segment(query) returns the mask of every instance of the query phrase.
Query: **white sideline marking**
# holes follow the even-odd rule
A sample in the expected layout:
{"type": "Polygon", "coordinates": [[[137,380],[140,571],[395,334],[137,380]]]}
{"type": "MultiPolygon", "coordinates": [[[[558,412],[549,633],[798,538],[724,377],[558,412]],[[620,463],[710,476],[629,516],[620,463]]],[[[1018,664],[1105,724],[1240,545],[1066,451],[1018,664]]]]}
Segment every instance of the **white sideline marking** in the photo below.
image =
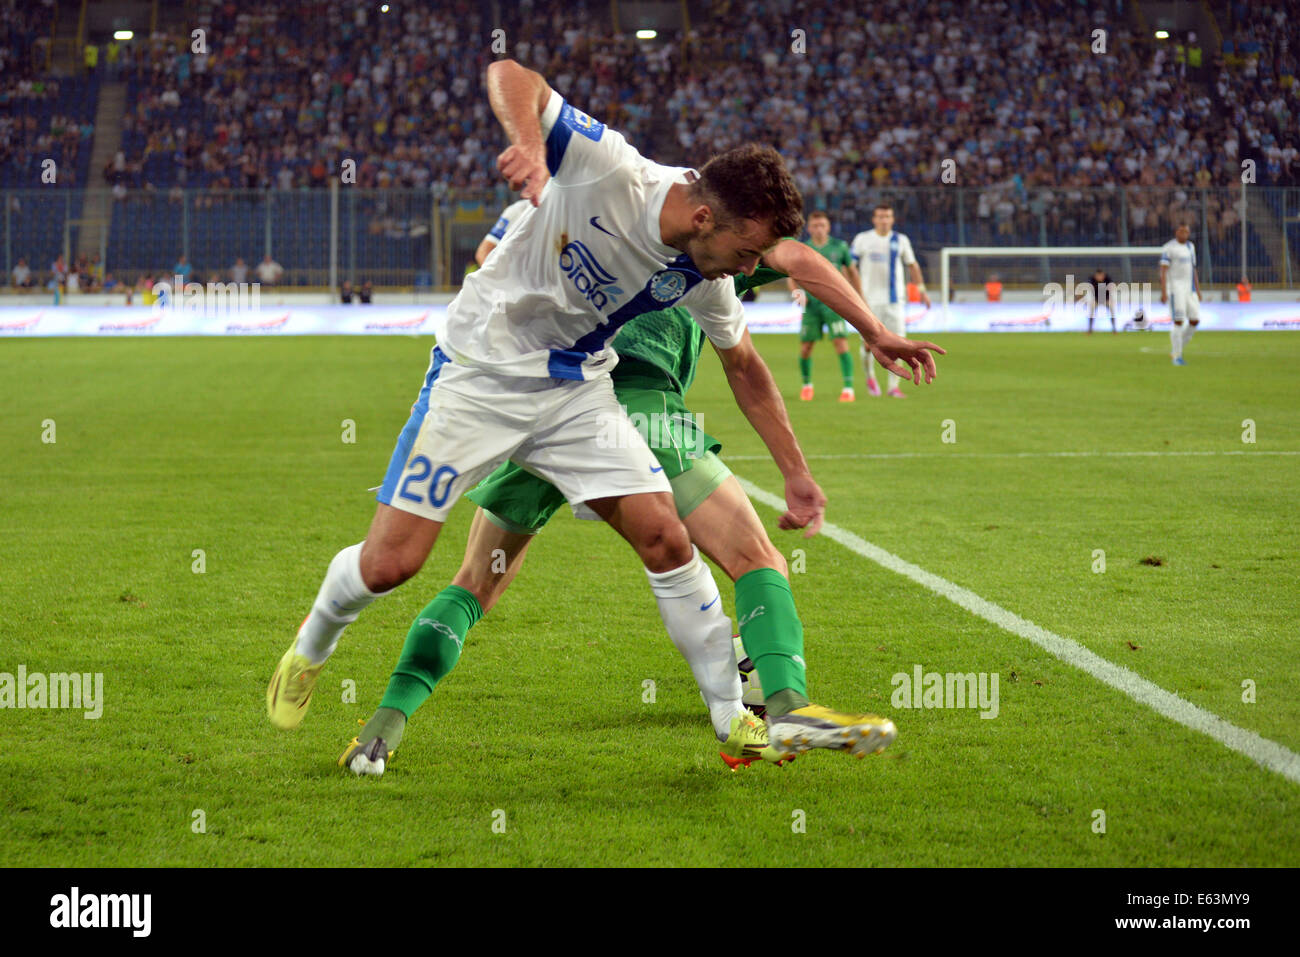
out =
{"type": "MultiPolygon", "coordinates": [[[[1202,733],[1296,783],[1300,783],[1300,755],[1251,731],[1240,728],[1162,688],[1128,669],[1106,660],[1074,641],[1052,633],[961,587],[898,557],[829,522],[823,525],[821,533],[861,556],[908,578],[986,620],[1033,643],[1058,659],[1083,671],[1183,726],[1202,733]]],[[[783,512],[787,506],[783,500],[737,476],[743,488],[755,500],[783,512]]]]}
{"type": "MultiPolygon", "coordinates": [[[[879,453],[806,454],[805,458],[814,460],[945,458],[1066,458],[1111,457],[1216,456],[1222,455],[1241,456],[1300,456],[1300,450],[1224,450],[1190,451],[1154,450],[1150,451],[1064,451],[1001,453],[919,452],[879,453]]],[[[729,455],[726,461],[770,461],[770,455],[729,455]]]]}

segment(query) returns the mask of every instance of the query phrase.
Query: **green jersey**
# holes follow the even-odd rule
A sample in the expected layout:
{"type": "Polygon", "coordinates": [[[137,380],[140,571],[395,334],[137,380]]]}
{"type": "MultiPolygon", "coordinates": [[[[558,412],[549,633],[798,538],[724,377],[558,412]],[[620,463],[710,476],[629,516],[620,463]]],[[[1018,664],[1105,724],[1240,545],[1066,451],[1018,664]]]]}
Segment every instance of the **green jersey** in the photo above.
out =
{"type": "MultiPolygon", "coordinates": [[[[853,259],[850,247],[847,243],[834,237],[828,237],[827,243],[823,246],[817,246],[811,239],[803,240],[803,243],[823,256],[838,270],[842,267],[853,265],[853,259]]],[[[809,305],[825,306],[820,301],[805,291],[809,305]]]]}
{"type": "MultiPolygon", "coordinates": [[[[640,388],[672,391],[683,395],[693,382],[706,336],[683,307],[639,315],[628,322],[615,337],[613,344],[620,359],[612,374],[615,384],[640,388]]],[[[738,275],[733,278],[738,297],[750,289],[787,277],[784,273],[760,265],[752,276],[738,275]]]]}

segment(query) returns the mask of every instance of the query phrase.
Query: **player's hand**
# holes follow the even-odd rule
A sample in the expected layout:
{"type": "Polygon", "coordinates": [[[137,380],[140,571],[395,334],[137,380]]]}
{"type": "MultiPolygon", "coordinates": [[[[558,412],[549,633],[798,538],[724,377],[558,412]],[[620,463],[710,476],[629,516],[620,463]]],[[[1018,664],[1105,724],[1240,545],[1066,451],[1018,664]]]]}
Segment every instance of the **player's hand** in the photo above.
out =
{"type": "Polygon", "coordinates": [[[925,305],[927,309],[932,308],[932,302],[931,298],[928,294],[928,292],[922,291],[920,295],[921,295],[921,300],[925,305]]]}
{"type": "Polygon", "coordinates": [[[946,354],[946,350],[930,342],[907,339],[885,330],[877,340],[869,345],[870,350],[875,358],[886,371],[905,379],[911,379],[914,384],[920,384],[922,373],[928,385],[937,375],[936,364],[931,353],[946,354]]]}
{"type": "Polygon", "coordinates": [[[1163,304],[1167,303],[1167,291],[1162,290],[1160,297],[1160,302],[1163,304]]]}
{"type": "Polygon", "coordinates": [[[498,156],[497,163],[500,172],[508,182],[511,190],[520,192],[521,198],[530,200],[533,206],[539,206],[541,192],[550,176],[545,160],[545,146],[539,142],[528,146],[512,145],[498,156]]]}
{"type": "Polygon", "coordinates": [[[796,288],[792,293],[792,301],[801,308],[805,308],[807,299],[806,294],[802,288],[796,288]]]}
{"type": "Polygon", "coordinates": [[[806,474],[786,479],[785,494],[788,509],[780,518],[778,524],[781,529],[786,530],[806,528],[804,538],[810,538],[817,534],[823,523],[826,497],[812,476],[806,474]]]}

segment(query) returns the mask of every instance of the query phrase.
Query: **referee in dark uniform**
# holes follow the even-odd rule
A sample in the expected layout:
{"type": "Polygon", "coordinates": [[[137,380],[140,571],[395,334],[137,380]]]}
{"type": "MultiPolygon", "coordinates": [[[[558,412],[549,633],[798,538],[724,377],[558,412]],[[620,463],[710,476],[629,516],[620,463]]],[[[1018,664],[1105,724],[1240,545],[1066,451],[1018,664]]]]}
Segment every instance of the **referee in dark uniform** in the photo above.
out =
{"type": "Polygon", "coordinates": [[[1108,274],[1099,266],[1086,283],[1092,287],[1092,293],[1089,309],[1088,325],[1087,334],[1092,334],[1094,322],[1098,306],[1104,303],[1107,309],[1112,327],[1112,333],[1117,333],[1115,314],[1114,287],[1108,274]]]}

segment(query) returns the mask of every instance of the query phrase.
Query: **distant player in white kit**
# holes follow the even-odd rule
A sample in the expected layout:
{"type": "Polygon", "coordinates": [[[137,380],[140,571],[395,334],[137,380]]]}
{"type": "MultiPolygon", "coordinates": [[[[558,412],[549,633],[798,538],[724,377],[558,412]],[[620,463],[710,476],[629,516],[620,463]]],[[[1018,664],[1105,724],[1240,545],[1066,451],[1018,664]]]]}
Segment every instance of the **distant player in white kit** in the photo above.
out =
{"type": "Polygon", "coordinates": [[[503,211],[493,227],[480,243],[475,252],[475,260],[477,265],[481,267],[489,254],[502,242],[507,231],[512,224],[517,224],[519,220],[527,210],[532,208],[532,204],[529,200],[521,199],[507,206],[503,211]]]}
{"type": "MultiPolygon", "coordinates": [[[[903,267],[907,266],[912,281],[919,287],[923,301],[928,308],[932,303],[925,289],[921,270],[907,236],[893,230],[895,217],[892,205],[878,204],[873,211],[873,230],[856,234],[851,245],[851,253],[860,273],[863,297],[871,310],[889,330],[901,336],[906,334],[905,308],[906,300],[906,284],[903,267]]],[[[882,393],[874,374],[874,358],[864,345],[861,349],[869,395],[878,396],[882,393]]],[[[888,396],[904,397],[897,375],[890,372],[888,396]]]]}
{"type": "Polygon", "coordinates": [[[1176,227],[1175,238],[1163,245],[1160,262],[1161,303],[1169,302],[1171,311],[1171,356],[1173,365],[1184,366],[1183,350],[1192,337],[1199,322],[1199,286],[1194,245],[1189,241],[1190,227],[1184,223],[1176,227]]]}

